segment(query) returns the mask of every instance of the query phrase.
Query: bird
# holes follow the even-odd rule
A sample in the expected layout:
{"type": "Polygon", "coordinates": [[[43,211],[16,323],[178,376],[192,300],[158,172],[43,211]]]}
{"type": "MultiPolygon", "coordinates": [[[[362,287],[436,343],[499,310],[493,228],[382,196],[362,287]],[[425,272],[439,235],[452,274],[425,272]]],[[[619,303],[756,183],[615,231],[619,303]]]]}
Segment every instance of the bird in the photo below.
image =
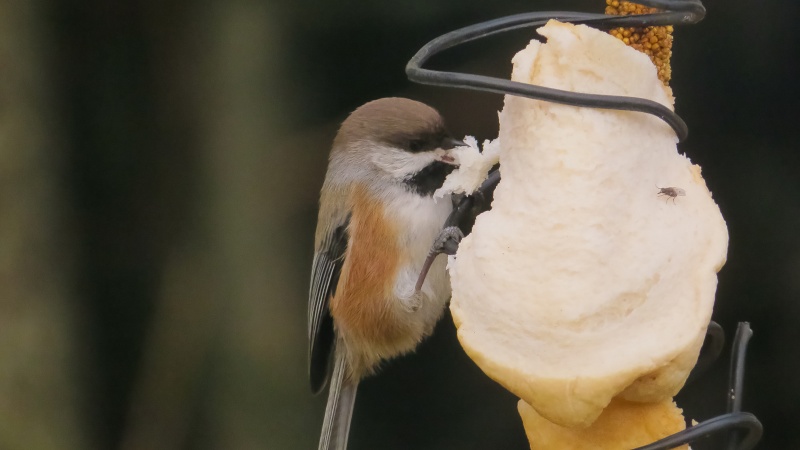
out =
{"type": "Polygon", "coordinates": [[[423,338],[431,334],[450,296],[450,285],[443,258],[434,263],[420,289],[415,289],[419,274],[433,243],[453,208],[451,197],[434,198],[433,194],[457,166],[453,149],[466,144],[450,135],[440,113],[426,104],[405,98],[384,98],[369,102],[355,109],[342,123],[333,141],[325,179],[321,190],[308,304],[309,374],[312,393],[319,393],[328,384],[328,398],[318,450],[346,450],[358,383],[365,377],[374,374],[383,361],[413,351],[423,338]]]}

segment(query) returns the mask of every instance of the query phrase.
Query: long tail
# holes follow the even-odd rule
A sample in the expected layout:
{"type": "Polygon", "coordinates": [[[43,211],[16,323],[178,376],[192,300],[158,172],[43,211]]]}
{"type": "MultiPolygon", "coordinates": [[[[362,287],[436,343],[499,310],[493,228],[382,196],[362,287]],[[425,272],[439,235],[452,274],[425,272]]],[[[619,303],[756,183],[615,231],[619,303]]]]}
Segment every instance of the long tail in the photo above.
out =
{"type": "Polygon", "coordinates": [[[331,378],[328,398],[318,450],[346,450],[351,420],[359,381],[346,380],[347,362],[344,352],[334,350],[335,357],[334,368],[331,378]]]}

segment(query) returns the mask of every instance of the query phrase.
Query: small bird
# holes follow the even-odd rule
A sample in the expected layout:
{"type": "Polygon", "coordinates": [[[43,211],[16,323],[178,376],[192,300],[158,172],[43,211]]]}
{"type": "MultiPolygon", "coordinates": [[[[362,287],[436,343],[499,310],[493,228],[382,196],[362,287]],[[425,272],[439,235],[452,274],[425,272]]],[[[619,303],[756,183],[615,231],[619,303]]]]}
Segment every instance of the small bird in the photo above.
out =
{"type": "Polygon", "coordinates": [[[400,98],[386,98],[369,102],[352,112],[342,124],[333,142],[326,176],[321,192],[308,309],[310,379],[312,392],[317,393],[329,383],[329,394],[319,446],[319,450],[346,449],[356,390],[361,379],[375,372],[382,361],[414,350],[420,341],[432,332],[451,293],[444,258],[433,264],[421,289],[414,288],[431,247],[453,207],[449,197],[434,199],[432,195],[456,165],[451,149],[465,144],[450,135],[441,116],[435,109],[416,101],[400,98]]]}

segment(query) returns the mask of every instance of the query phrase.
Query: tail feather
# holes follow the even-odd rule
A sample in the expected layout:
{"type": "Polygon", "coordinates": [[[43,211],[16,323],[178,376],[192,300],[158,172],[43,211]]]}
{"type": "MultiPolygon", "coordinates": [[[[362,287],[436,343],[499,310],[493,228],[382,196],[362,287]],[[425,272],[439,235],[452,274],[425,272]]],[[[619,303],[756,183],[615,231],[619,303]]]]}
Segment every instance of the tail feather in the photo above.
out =
{"type": "Polygon", "coordinates": [[[351,419],[357,391],[358,381],[346,380],[346,359],[341,351],[334,351],[335,356],[334,369],[331,377],[328,398],[319,446],[319,450],[346,450],[351,419]]]}

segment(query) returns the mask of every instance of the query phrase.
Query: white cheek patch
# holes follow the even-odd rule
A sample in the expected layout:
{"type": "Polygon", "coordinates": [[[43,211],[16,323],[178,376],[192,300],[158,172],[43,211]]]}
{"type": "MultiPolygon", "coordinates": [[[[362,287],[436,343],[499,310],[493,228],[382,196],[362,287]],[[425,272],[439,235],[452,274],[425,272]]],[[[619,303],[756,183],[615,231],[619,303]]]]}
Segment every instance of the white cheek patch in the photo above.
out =
{"type": "Polygon", "coordinates": [[[437,160],[439,155],[437,151],[431,152],[413,153],[396,148],[385,146],[374,147],[372,161],[376,166],[396,179],[405,179],[418,172],[437,160]]]}

